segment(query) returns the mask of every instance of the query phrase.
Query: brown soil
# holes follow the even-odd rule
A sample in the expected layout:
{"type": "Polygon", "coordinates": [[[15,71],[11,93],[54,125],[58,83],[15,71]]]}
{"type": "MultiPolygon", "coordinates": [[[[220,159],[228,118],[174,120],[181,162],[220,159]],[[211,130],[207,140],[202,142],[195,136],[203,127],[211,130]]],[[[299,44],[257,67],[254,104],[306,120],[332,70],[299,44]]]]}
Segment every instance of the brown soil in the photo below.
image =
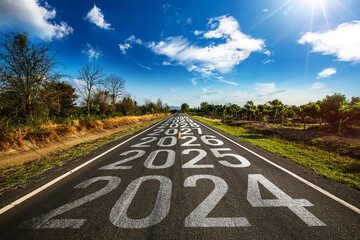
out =
{"type": "Polygon", "coordinates": [[[259,134],[276,136],[289,141],[299,141],[304,144],[317,147],[324,150],[337,153],[344,156],[348,156],[360,160],[360,136],[357,129],[349,131],[346,131],[346,133],[339,134],[331,132],[331,129],[324,127],[319,131],[318,125],[310,125],[306,130],[302,129],[302,126],[298,124],[293,128],[291,125],[287,126],[283,126],[279,124],[252,122],[246,121],[232,121],[225,124],[232,126],[240,126],[248,129],[254,132],[259,134]]]}
{"type": "Polygon", "coordinates": [[[315,139],[320,140],[324,142],[345,144],[355,146],[360,146],[360,136],[350,136],[332,133],[320,132],[316,130],[308,129],[305,130],[301,129],[294,129],[290,127],[285,127],[277,125],[269,124],[265,125],[257,123],[254,123],[250,126],[256,129],[267,130],[271,131],[283,136],[287,136],[288,138],[302,140],[310,141],[315,139]]]}

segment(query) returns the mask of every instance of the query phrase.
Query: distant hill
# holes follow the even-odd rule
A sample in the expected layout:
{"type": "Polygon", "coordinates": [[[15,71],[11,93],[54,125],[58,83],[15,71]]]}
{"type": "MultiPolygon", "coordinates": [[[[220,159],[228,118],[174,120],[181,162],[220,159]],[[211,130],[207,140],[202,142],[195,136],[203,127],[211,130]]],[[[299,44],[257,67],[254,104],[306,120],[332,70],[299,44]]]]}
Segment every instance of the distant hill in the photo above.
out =
{"type": "Polygon", "coordinates": [[[177,106],[169,106],[170,108],[170,110],[181,110],[181,107],[177,106]]]}

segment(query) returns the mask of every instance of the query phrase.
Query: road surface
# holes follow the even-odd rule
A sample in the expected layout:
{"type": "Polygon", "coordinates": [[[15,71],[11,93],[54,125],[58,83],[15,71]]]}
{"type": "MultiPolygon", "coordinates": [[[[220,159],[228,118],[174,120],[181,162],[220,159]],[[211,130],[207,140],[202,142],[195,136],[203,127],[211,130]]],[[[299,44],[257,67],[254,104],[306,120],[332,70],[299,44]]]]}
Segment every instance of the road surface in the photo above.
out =
{"type": "Polygon", "coordinates": [[[30,182],[25,190],[16,190],[1,196],[0,234],[1,240],[8,239],[360,239],[360,195],[358,191],[318,176],[307,169],[236,139],[184,115],[179,114],[170,117],[138,134],[122,139],[98,149],[87,156],[73,161],[60,168],[51,170],[30,182]]]}

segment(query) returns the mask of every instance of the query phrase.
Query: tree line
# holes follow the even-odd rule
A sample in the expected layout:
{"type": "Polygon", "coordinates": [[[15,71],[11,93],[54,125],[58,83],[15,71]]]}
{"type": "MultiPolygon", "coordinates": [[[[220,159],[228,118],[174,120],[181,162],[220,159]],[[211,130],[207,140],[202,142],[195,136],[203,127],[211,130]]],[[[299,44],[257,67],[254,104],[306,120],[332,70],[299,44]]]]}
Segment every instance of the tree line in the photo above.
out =
{"type": "Polygon", "coordinates": [[[316,102],[310,102],[306,104],[298,106],[292,105],[286,105],[277,99],[269,101],[264,104],[255,105],[252,101],[247,101],[243,107],[235,104],[216,105],[206,102],[202,102],[198,108],[191,109],[187,103],[182,104],[181,109],[186,112],[192,111],[198,114],[205,115],[217,118],[222,118],[223,121],[233,119],[237,119],[247,121],[254,121],[278,123],[283,125],[287,123],[294,125],[294,123],[302,122],[304,130],[307,123],[318,123],[320,130],[323,124],[328,124],[332,130],[336,130],[339,134],[343,126],[360,126],[360,97],[353,97],[350,99],[346,99],[345,95],[338,93],[332,95],[328,95],[323,99],[316,102]]]}
{"type": "Polygon", "coordinates": [[[169,107],[159,99],[155,102],[146,100],[144,105],[139,105],[125,90],[125,80],[114,74],[106,74],[101,66],[93,63],[87,63],[80,67],[76,77],[79,86],[74,86],[64,80],[68,76],[55,71],[60,64],[55,57],[54,51],[49,44],[42,42],[37,44],[31,43],[28,33],[24,32],[13,32],[8,34],[1,34],[0,45],[0,117],[1,127],[7,127],[19,124],[38,124],[53,120],[60,123],[63,119],[96,116],[106,117],[111,116],[134,115],[149,113],[169,112],[169,107]]]}

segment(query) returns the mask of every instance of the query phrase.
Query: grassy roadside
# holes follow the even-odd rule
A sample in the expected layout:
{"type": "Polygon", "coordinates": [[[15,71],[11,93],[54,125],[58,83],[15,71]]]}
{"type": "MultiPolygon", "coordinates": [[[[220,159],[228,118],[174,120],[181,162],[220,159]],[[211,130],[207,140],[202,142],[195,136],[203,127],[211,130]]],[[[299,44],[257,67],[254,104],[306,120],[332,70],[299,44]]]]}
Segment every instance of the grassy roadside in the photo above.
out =
{"type": "Polygon", "coordinates": [[[16,165],[11,166],[0,170],[0,193],[9,188],[17,184],[18,184],[17,188],[23,188],[25,180],[41,173],[56,166],[60,166],[67,161],[76,157],[82,156],[87,154],[91,151],[107,143],[115,140],[147,127],[154,123],[162,120],[168,116],[166,116],[161,118],[148,121],[136,126],[129,126],[129,128],[120,131],[112,135],[97,139],[92,141],[80,143],[68,149],[62,150],[40,158],[29,162],[24,164],[16,165]]]}
{"type": "Polygon", "coordinates": [[[336,153],[325,151],[313,146],[309,146],[297,141],[290,141],[279,138],[275,136],[259,134],[244,128],[225,125],[218,120],[214,120],[195,116],[191,116],[194,118],[205,123],[252,144],[262,148],[286,159],[293,161],[314,171],[318,174],[330,179],[332,179],[345,184],[356,189],[360,190],[360,162],[356,159],[340,155],[336,153]]]}

